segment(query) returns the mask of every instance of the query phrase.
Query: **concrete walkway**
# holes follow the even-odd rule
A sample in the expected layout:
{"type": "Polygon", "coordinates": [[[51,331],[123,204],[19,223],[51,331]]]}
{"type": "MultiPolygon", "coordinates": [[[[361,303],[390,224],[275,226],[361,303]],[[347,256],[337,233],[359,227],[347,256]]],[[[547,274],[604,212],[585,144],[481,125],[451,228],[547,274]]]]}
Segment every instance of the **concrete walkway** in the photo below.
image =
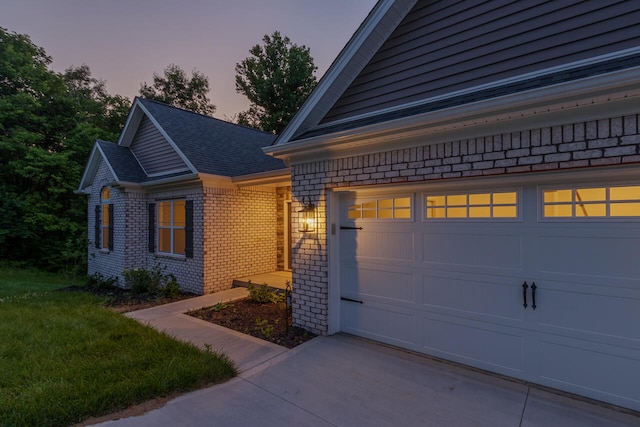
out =
{"type": "Polygon", "coordinates": [[[228,329],[194,317],[183,314],[189,311],[247,297],[248,293],[247,288],[234,288],[230,290],[189,299],[128,313],[126,315],[166,333],[180,340],[187,341],[197,345],[202,348],[209,345],[213,351],[221,351],[228,355],[235,363],[239,371],[243,372],[261,364],[287,351],[284,347],[228,329]]]}
{"type": "Polygon", "coordinates": [[[107,422],[100,426],[374,426],[425,426],[602,427],[640,426],[640,416],[550,393],[521,383],[507,380],[354,337],[340,335],[316,338],[291,350],[269,344],[180,314],[184,307],[193,308],[193,304],[209,305],[218,298],[236,298],[241,294],[222,293],[192,300],[135,312],[130,316],[149,323],[175,336],[201,345],[207,343],[226,352],[240,367],[240,376],[226,383],[187,394],[173,400],[163,407],[141,416],[107,422]]]}

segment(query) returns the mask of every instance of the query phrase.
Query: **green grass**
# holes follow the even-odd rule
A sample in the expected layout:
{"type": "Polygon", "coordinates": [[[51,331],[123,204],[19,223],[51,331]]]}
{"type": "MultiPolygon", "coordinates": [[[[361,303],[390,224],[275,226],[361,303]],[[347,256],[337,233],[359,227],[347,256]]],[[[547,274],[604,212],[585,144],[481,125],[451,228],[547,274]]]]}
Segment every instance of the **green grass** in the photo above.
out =
{"type": "Polygon", "coordinates": [[[179,342],[135,321],[101,306],[99,298],[79,292],[59,292],[55,290],[68,284],[55,276],[34,272],[27,272],[0,267],[0,426],[59,426],[73,424],[92,416],[101,416],[153,398],[196,389],[206,385],[224,381],[237,374],[235,369],[226,356],[201,350],[194,346],[179,342]]]}

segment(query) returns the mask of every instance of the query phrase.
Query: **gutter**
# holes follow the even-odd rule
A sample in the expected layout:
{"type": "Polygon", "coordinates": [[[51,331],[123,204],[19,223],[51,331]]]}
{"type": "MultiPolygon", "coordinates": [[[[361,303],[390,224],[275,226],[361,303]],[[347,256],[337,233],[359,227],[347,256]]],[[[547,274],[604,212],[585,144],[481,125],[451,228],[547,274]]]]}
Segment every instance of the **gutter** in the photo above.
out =
{"type": "Polygon", "coordinates": [[[274,185],[283,184],[290,185],[291,181],[291,169],[288,168],[269,171],[238,176],[231,178],[231,182],[241,187],[259,185],[274,185]]]}
{"type": "Polygon", "coordinates": [[[625,111],[637,110],[640,94],[640,66],[623,70],[479,101],[350,129],[275,146],[265,147],[265,153],[286,161],[311,159],[318,160],[334,156],[339,152],[346,155],[356,150],[360,153],[364,151],[374,152],[381,148],[390,149],[389,143],[394,140],[393,149],[436,143],[458,138],[475,131],[475,136],[479,136],[478,128],[487,127],[486,132],[507,131],[511,126],[515,130],[526,122],[536,122],[542,120],[548,125],[555,120],[564,120],[562,116],[573,115],[580,118],[578,111],[591,116],[598,116],[600,106],[615,102],[620,103],[625,111]]]}

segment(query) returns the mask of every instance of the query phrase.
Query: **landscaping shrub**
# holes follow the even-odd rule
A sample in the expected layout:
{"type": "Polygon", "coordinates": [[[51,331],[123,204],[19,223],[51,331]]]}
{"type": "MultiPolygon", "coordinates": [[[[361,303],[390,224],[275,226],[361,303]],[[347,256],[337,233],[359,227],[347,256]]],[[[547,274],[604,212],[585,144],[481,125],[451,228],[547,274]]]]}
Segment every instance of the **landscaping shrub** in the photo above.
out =
{"type": "Polygon", "coordinates": [[[269,303],[279,303],[284,302],[285,295],[281,293],[274,290],[270,288],[265,284],[256,286],[249,282],[248,290],[250,299],[255,302],[260,304],[269,303]]]}

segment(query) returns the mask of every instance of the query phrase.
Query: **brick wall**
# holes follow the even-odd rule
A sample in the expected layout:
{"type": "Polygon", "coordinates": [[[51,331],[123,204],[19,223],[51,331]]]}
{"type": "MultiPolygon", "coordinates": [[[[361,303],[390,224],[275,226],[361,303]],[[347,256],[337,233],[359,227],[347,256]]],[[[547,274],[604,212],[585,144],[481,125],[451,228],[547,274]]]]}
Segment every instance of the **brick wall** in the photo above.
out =
{"type": "Polygon", "coordinates": [[[203,290],[204,276],[203,272],[204,267],[203,242],[204,238],[203,221],[203,196],[201,187],[192,187],[148,193],[148,203],[157,203],[163,200],[179,199],[194,200],[194,245],[193,258],[187,258],[183,256],[175,256],[152,253],[148,252],[148,218],[147,203],[144,207],[145,211],[141,216],[141,220],[139,224],[139,240],[143,243],[146,260],[146,268],[151,268],[156,264],[166,268],[166,272],[174,274],[182,290],[198,294],[207,293],[203,290]]]}
{"type": "Polygon", "coordinates": [[[296,216],[304,197],[308,197],[318,208],[318,233],[303,235],[294,230],[293,267],[293,313],[294,323],[315,333],[327,334],[328,289],[326,231],[326,190],[337,187],[414,182],[455,178],[519,173],[640,163],[640,126],[638,114],[587,122],[540,128],[505,134],[500,134],[372,154],[292,165],[292,193],[294,204],[292,211],[292,225],[297,223],[296,216]]]}
{"type": "Polygon", "coordinates": [[[91,186],[91,193],[88,198],[88,274],[100,273],[106,278],[113,277],[118,279],[118,284],[123,285],[122,273],[125,263],[125,215],[126,197],[123,191],[116,188],[110,187],[110,201],[114,206],[114,248],[112,252],[105,249],[99,249],[95,247],[95,206],[101,203],[101,191],[108,183],[113,182],[114,178],[105,163],[101,160],[95,177],[91,186]]]}
{"type": "Polygon", "coordinates": [[[276,192],[274,188],[256,188],[238,189],[204,188],[204,213],[206,220],[204,231],[204,293],[211,293],[230,288],[234,278],[273,271],[277,269],[276,192]]]}

